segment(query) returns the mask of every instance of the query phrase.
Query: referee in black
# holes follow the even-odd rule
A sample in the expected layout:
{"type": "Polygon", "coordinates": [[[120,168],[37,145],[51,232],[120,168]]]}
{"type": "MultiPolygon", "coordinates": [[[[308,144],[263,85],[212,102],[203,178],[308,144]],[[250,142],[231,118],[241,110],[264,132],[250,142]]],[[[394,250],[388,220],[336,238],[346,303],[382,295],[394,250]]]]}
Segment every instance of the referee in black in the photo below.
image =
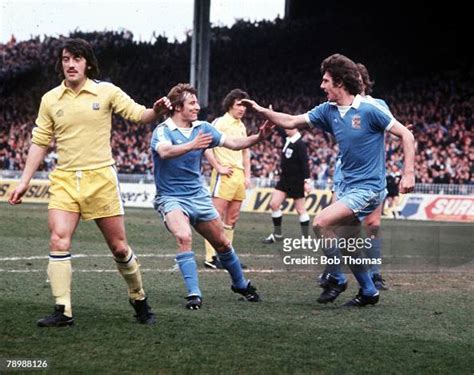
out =
{"type": "Polygon", "coordinates": [[[311,190],[312,186],[310,178],[307,147],[301,135],[297,129],[285,129],[286,136],[284,146],[282,150],[280,167],[281,171],[280,178],[272,195],[270,206],[272,213],[273,231],[268,237],[263,240],[263,243],[270,244],[283,239],[282,228],[282,216],[281,205],[287,197],[294,199],[294,205],[299,217],[302,233],[304,237],[308,236],[309,225],[310,219],[305,207],[305,192],[307,193],[311,190]]]}

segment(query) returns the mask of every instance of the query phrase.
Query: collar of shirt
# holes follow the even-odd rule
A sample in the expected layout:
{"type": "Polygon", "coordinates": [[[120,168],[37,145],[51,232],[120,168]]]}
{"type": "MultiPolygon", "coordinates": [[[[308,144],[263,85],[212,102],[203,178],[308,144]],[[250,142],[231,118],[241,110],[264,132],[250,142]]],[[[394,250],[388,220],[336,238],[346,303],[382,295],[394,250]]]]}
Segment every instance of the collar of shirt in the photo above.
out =
{"type": "MultiPolygon", "coordinates": [[[[363,98],[362,97],[360,94],[357,94],[354,98],[354,99],[351,105],[349,106],[355,109],[358,109],[361,103],[363,98]]],[[[331,105],[338,107],[338,104],[335,102],[327,102],[331,105]]]]}
{"type": "Polygon", "coordinates": [[[224,120],[226,124],[231,124],[235,122],[237,124],[241,122],[241,120],[235,118],[228,112],[226,112],[223,116],[223,120],[224,120]]]}
{"type": "Polygon", "coordinates": [[[285,144],[283,148],[283,153],[289,145],[290,143],[294,143],[300,139],[301,138],[301,134],[298,132],[293,135],[294,136],[288,137],[287,136],[286,140],[285,144]]]}
{"type": "MultiPolygon", "coordinates": [[[[84,85],[79,92],[86,91],[94,95],[98,94],[96,85],[97,85],[94,81],[88,78],[87,78],[85,83],[84,85]]],[[[65,81],[64,79],[61,84],[61,90],[59,94],[59,99],[63,96],[66,91],[71,90],[70,88],[66,86],[65,81]]]]}
{"type": "MultiPolygon", "coordinates": [[[[174,122],[170,116],[164,123],[171,131],[178,129],[178,127],[174,122]]],[[[202,121],[196,121],[192,122],[192,128],[199,126],[202,124],[202,121]]]]}

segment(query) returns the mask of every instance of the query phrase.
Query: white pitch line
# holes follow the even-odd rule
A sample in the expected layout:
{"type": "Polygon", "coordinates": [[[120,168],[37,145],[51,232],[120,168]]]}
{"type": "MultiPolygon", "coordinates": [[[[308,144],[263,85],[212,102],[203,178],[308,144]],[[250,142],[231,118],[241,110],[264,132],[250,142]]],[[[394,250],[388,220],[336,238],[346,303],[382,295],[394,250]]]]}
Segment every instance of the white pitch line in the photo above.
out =
{"type": "MultiPolygon", "coordinates": [[[[391,270],[385,272],[389,274],[416,274],[437,273],[464,274],[466,273],[471,274],[471,269],[457,269],[460,267],[454,267],[452,268],[444,268],[433,271],[425,271],[421,270],[415,271],[403,269],[391,270]]],[[[295,274],[300,273],[314,273],[316,270],[306,269],[293,269],[289,270],[283,269],[245,269],[244,273],[270,274],[277,273],[286,273],[286,272],[295,274]]],[[[46,269],[20,269],[16,270],[6,269],[0,269],[0,273],[46,273],[46,269]]],[[[72,272],[83,273],[117,273],[117,269],[76,269],[72,272]]],[[[177,270],[169,268],[170,269],[141,269],[141,271],[148,273],[169,273],[180,272],[177,270]]],[[[208,270],[202,269],[204,270],[198,270],[198,273],[207,273],[226,272],[224,271],[208,270]]]]}
{"type": "MultiPolygon", "coordinates": [[[[12,261],[35,260],[48,260],[50,256],[46,255],[42,255],[40,256],[9,257],[0,257],[0,262],[12,261]]],[[[246,258],[251,258],[260,259],[264,258],[269,259],[277,258],[276,254],[253,254],[245,253],[243,254],[238,254],[239,257],[246,258]]],[[[111,254],[72,254],[72,259],[81,258],[112,258],[111,254]]],[[[385,259],[422,259],[427,257],[422,255],[387,255],[382,257],[385,259]]],[[[137,254],[139,258],[172,258],[176,257],[176,254],[137,254]]],[[[460,257],[454,256],[443,256],[442,259],[457,259],[460,257]]],[[[436,260],[436,256],[430,257],[430,259],[436,260]]]]}
{"type": "MultiPolygon", "coordinates": [[[[119,272],[115,269],[74,269],[73,272],[84,273],[116,273],[119,272]]],[[[287,270],[281,269],[247,269],[243,272],[250,273],[280,273],[287,272],[287,270]]],[[[37,273],[41,272],[46,273],[45,269],[40,270],[38,269],[29,269],[18,270],[0,269],[0,273],[37,273]]],[[[169,269],[145,269],[141,268],[141,272],[160,273],[169,273],[178,272],[177,270],[169,269]]],[[[216,273],[216,270],[198,270],[198,273],[216,273]]],[[[309,271],[303,271],[308,273],[309,271]]]]}
{"type": "MultiPolygon", "coordinates": [[[[0,261],[10,261],[33,260],[45,260],[49,259],[49,255],[43,255],[39,256],[35,256],[13,257],[0,257],[0,261]]],[[[72,254],[72,259],[79,258],[110,258],[113,257],[109,254],[72,254]]],[[[137,254],[138,258],[172,258],[176,257],[176,254],[137,254]]],[[[272,254],[253,254],[246,253],[242,254],[238,254],[239,257],[248,258],[273,258],[276,256],[272,254]]]]}

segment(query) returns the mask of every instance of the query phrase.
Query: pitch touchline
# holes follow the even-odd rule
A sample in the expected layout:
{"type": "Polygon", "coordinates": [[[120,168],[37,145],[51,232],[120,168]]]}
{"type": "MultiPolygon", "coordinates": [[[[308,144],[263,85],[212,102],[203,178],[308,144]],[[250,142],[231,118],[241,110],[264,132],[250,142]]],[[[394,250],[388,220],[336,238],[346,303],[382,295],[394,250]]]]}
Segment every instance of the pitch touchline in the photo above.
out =
{"type": "MultiPolygon", "coordinates": [[[[49,255],[43,255],[39,256],[35,256],[15,257],[0,257],[0,261],[7,261],[30,260],[44,260],[49,259],[49,255]]],[[[113,256],[110,254],[72,254],[72,258],[110,258],[113,256]]],[[[146,257],[153,258],[151,257],[160,258],[172,258],[176,257],[176,253],[174,254],[138,254],[138,258],[148,258],[146,257]]],[[[276,256],[272,254],[253,254],[245,253],[243,254],[239,254],[239,257],[266,258],[273,258],[276,256]]]]}
{"type": "MultiPolygon", "coordinates": [[[[262,274],[283,273],[287,272],[290,273],[314,273],[316,270],[305,269],[297,270],[275,269],[245,269],[244,273],[258,273],[262,274]]],[[[42,273],[46,274],[46,269],[26,269],[20,270],[0,269],[0,273],[42,273]]],[[[72,272],[81,273],[117,273],[117,269],[96,269],[92,270],[86,269],[76,269],[72,272]]],[[[463,269],[456,269],[457,267],[452,268],[445,268],[435,271],[434,273],[438,273],[445,272],[456,274],[461,274],[470,273],[471,271],[463,269]]],[[[433,273],[433,271],[413,271],[400,269],[388,271],[385,273],[404,274],[418,274],[433,273]]],[[[150,269],[142,268],[142,272],[159,273],[169,273],[180,272],[172,268],[166,269],[150,269]]],[[[215,274],[216,270],[211,270],[199,269],[198,273],[211,273],[215,274]]],[[[226,272],[224,271],[216,271],[219,272],[226,272]]]]}
{"type": "MultiPolygon", "coordinates": [[[[86,273],[118,273],[117,269],[96,269],[92,270],[86,269],[74,269],[73,272],[86,273]]],[[[4,269],[0,269],[0,272],[11,273],[46,273],[46,269],[14,270],[4,269]]],[[[278,273],[287,272],[287,270],[281,269],[247,269],[243,272],[258,273],[278,273]]],[[[142,272],[167,273],[179,272],[178,270],[170,269],[151,269],[141,268],[142,272]]],[[[198,270],[199,273],[216,273],[216,270],[198,270]]],[[[310,270],[306,271],[303,272],[310,272],[310,270]]]]}
{"type": "MultiPolygon", "coordinates": [[[[45,260],[49,259],[49,255],[42,255],[40,256],[10,257],[0,257],[0,262],[5,261],[37,260],[45,260]]],[[[110,254],[72,254],[72,259],[83,258],[110,258],[113,256],[110,254]]],[[[272,259],[278,257],[273,254],[254,254],[244,253],[242,254],[238,254],[239,257],[246,258],[263,258],[272,259]]],[[[139,254],[137,258],[172,258],[176,257],[176,254],[139,254]]],[[[382,257],[385,259],[389,259],[393,258],[398,259],[415,259],[426,258],[426,256],[420,255],[399,255],[395,256],[387,255],[382,257]]],[[[454,256],[443,256],[443,259],[457,259],[460,257],[454,256]]]]}

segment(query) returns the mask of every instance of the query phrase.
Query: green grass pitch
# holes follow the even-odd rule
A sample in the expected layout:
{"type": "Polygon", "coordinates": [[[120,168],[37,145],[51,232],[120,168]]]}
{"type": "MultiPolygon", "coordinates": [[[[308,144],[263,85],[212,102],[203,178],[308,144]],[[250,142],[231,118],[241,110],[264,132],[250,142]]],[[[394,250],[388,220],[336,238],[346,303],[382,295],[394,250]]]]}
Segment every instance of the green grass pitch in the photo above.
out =
{"type": "MultiPolygon", "coordinates": [[[[73,303],[75,327],[60,329],[36,328],[37,319],[52,312],[53,302],[46,276],[48,247],[47,212],[45,205],[22,205],[16,208],[0,203],[0,357],[1,361],[23,358],[48,360],[47,373],[161,373],[170,374],[195,373],[251,374],[294,373],[389,373],[470,374],[474,371],[473,362],[473,225],[384,221],[385,253],[384,275],[391,290],[381,293],[380,305],[354,310],[346,310],[340,306],[357,292],[354,280],[350,275],[350,287],[334,304],[320,305],[315,302],[320,291],[315,280],[319,269],[284,267],[279,245],[262,245],[261,240],[271,231],[270,216],[262,214],[242,214],[233,243],[242,260],[250,268],[246,275],[258,288],[264,301],[258,305],[242,302],[230,289],[230,280],[225,271],[205,271],[202,265],[204,250],[202,239],[195,233],[194,240],[204,304],[201,311],[184,310],[185,289],[179,273],[172,270],[176,243],[152,210],[128,209],[126,215],[128,240],[141,260],[145,287],[158,320],[155,326],[142,326],[134,322],[133,312],[127,301],[125,284],[117,272],[107,247],[94,223],[80,223],[73,242],[73,303]]],[[[297,237],[299,232],[296,216],[284,216],[284,235],[297,237]]]]}

